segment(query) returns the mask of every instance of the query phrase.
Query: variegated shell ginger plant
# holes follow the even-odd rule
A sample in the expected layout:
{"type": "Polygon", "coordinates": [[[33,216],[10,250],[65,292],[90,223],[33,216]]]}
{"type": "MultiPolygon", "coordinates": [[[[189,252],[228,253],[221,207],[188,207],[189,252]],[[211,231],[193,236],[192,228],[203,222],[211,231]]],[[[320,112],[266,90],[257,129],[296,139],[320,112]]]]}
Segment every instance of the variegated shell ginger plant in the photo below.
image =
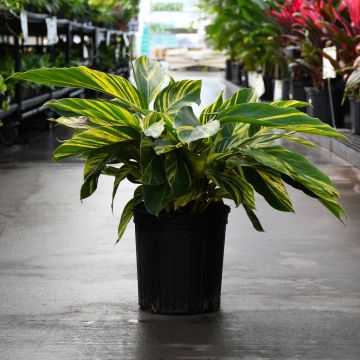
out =
{"type": "Polygon", "coordinates": [[[290,185],[317,199],[340,220],[344,211],[337,201],[339,194],[327,176],[300,154],[281,145],[277,139],[284,139],[310,146],[314,144],[296,137],[296,133],[308,133],[323,136],[343,138],[335,129],[315,118],[310,117],[296,109],[308,104],[294,100],[269,103],[258,103],[255,91],[249,88],[242,89],[224,101],[222,92],[211,105],[203,109],[199,117],[194,114],[192,104],[200,104],[200,93],[202,84],[200,80],[184,80],[178,81],[166,76],[163,68],[159,62],[151,61],[143,55],[133,62],[133,75],[136,85],[121,77],[93,70],[83,66],[68,68],[44,68],[14,74],[12,78],[32,81],[43,85],[91,89],[108,95],[109,99],[92,100],[73,98],[47,101],[47,106],[61,116],[53,121],[72,130],[74,135],[58,147],[52,156],[55,161],[74,156],[85,160],[83,184],[81,188],[81,199],[88,197],[96,191],[99,175],[114,176],[113,201],[120,183],[125,179],[138,185],[131,200],[126,204],[121,217],[118,232],[119,240],[133,214],[133,208],[143,203],[148,212],[155,215],[164,212],[173,214],[182,213],[203,213],[211,203],[232,199],[237,207],[242,205],[256,230],[264,231],[255,213],[255,192],[259,193],[274,209],[287,212],[294,212],[285,184],[290,185]]]}

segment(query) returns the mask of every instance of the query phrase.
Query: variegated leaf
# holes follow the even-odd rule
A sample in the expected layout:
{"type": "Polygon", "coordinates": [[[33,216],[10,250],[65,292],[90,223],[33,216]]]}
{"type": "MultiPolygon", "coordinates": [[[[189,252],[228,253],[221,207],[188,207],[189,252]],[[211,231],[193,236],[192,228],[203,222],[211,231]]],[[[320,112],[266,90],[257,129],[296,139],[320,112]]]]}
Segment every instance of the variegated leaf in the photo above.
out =
{"type": "Polygon", "coordinates": [[[59,146],[54,153],[53,158],[55,161],[83,153],[89,150],[99,148],[116,143],[120,143],[126,141],[130,141],[139,137],[139,135],[137,131],[131,128],[125,127],[105,127],[101,126],[101,127],[92,128],[75,135],[69,140],[68,140],[59,146]]]}
{"type": "Polygon", "coordinates": [[[222,91],[218,96],[214,102],[210,105],[204,109],[202,111],[200,115],[199,120],[201,124],[205,124],[206,123],[215,117],[216,113],[215,115],[214,113],[219,110],[223,102],[223,92],[225,91],[222,91]]]}
{"type": "Polygon", "coordinates": [[[157,96],[154,103],[154,110],[165,113],[174,113],[182,107],[193,104],[193,103],[200,104],[201,80],[183,80],[168,84],[157,96]]]}
{"type": "Polygon", "coordinates": [[[177,130],[178,135],[179,139],[183,142],[188,143],[201,139],[207,138],[212,136],[216,134],[220,129],[220,125],[219,121],[215,120],[212,120],[205,124],[206,125],[201,125],[196,127],[186,126],[179,127],[177,130]]]}
{"type": "Polygon", "coordinates": [[[158,138],[163,132],[165,128],[165,122],[162,120],[159,121],[151,124],[148,128],[144,130],[144,134],[149,137],[156,138],[158,138]]]}
{"type": "Polygon", "coordinates": [[[44,85],[75,88],[84,88],[101,92],[117,98],[118,102],[124,106],[134,109],[139,109],[146,108],[147,106],[146,102],[140,92],[126,79],[116,75],[108,74],[96,70],[90,69],[85,66],[78,66],[80,67],[60,68],[42,68],[35,70],[30,70],[25,72],[12,74],[11,78],[25,80],[44,85]]]}
{"type": "Polygon", "coordinates": [[[140,56],[133,62],[133,66],[134,78],[138,89],[142,94],[147,102],[149,104],[160,91],[163,83],[165,79],[165,72],[160,62],[154,61],[149,60],[146,56],[140,56]]]}
{"type": "Polygon", "coordinates": [[[156,138],[154,142],[154,150],[157,155],[163,154],[173,150],[183,144],[179,143],[176,143],[175,141],[165,138],[156,138]]]}
{"type": "Polygon", "coordinates": [[[165,183],[167,179],[163,162],[161,156],[156,154],[153,148],[153,142],[149,137],[143,136],[141,141],[140,148],[140,162],[142,174],[142,183],[149,185],[157,185],[165,183]]]}
{"type": "Polygon", "coordinates": [[[188,166],[186,162],[179,154],[175,154],[173,151],[165,155],[165,169],[168,182],[172,190],[172,195],[176,198],[182,195],[188,191],[192,183],[191,176],[191,171],[188,166]]]}
{"type": "Polygon", "coordinates": [[[123,210],[120,220],[118,228],[118,238],[116,242],[117,243],[120,241],[125,231],[128,224],[133,216],[133,208],[141,202],[142,198],[142,186],[139,186],[135,189],[133,198],[126,204],[123,210]]]}
{"type": "Polygon", "coordinates": [[[108,162],[110,162],[115,155],[119,148],[119,144],[111,144],[113,145],[106,146],[99,149],[91,150],[85,162],[84,171],[84,182],[81,188],[80,195],[81,200],[88,197],[94,193],[97,187],[97,182],[102,170],[108,162]]]}
{"type": "Polygon", "coordinates": [[[238,104],[252,103],[257,102],[258,98],[258,96],[256,92],[253,88],[244,88],[239,90],[236,93],[228,99],[223,102],[220,108],[222,110],[226,109],[238,104]]]}
{"type": "Polygon", "coordinates": [[[301,108],[306,107],[311,105],[309,103],[296,100],[282,100],[284,101],[271,102],[270,104],[274,106],[282,107],[287,108],[301,108]]]}
{"type": "Polygon", "coordinates": [[[82,116],[68,117],[62,116],[56,119],[48,119],[51,121],[75,131],[91,129],[92,125],[91,123],[86,116],[82,116]]]}
{"type": "Polygon", "coordinates": [[[141,126],[137,117],[136,117],[123,108],[109,101],[68,98],[58,100],[51,100],[46,103],[48,107],[56,112],[60,115],[67,116],[80,115],[88,117],[91,122],[98,125],[109,126],[109,125],[124,126],[128,126],[141,131],[141,126]]]}
{"type": "Polygon", "coordinates": [[[254,104],[242,104],[231,107],[222,111],[218,114],[217,119],[223,124],[234,122],[246,123],[254,125],[284,129],[289,131],[302,132],[325,136],[342,138],[346,139],[346,137],[338,132],[329,125],[322,122],[319,119],[310,117],[302,112],[291,108],[284,108],[263,103],[258,103],[254,104]]]}
{"type": "Polygon", "coordinates": [[[149,213],[157,216],[171,200],[171,189],[167,182],[162,184],[156,185],[149,185],[143,184],[143,194],[144,204],[146,208],[149,213]]]}

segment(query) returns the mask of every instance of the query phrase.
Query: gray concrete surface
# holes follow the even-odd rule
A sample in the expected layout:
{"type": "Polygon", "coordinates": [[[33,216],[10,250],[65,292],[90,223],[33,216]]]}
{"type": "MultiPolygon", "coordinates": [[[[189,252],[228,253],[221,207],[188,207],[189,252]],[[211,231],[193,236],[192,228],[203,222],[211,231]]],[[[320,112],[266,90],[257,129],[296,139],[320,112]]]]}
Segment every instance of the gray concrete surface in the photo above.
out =
{"type": "MultiPolygon", "coordinates": [[[[96,195],[82,203],[78,200],[82,169],[79,163],[52,164],[49,160],[53,137],[45,134],[33,139],[28,146],[2,150],[0,163],[0,359],[52,360],[75,359],[87,360],[106,359],[320,359],[352,360],[360,359],[360,243],[359,228],[360,171],[325,151],[302,150],[329,174],[342,193],[342,202],[348,213],[346,228],[334,218],[314,200],[305,198],[297,190],[290,190],[296,210],[296,215],[274,212],[259,197],[258,213],[267,233],[258,233],[253,230],[241,209],[232,209],[227,230],[221,312],[198,316],[163,316],[140,312],[137,305],[137,288],[134,237],[134,224],[130,225],[122,241],[114,247],[117,224],[121,209],[129,197],[132,186],[127,184],[120,188],[116,203],[115,216],[111,215],[110,206],[112,181],[106,177],[101,180],[96,195]]],[[[205,101],[209,100],[222,85],[219,76],[205,76],[205,101]]]]}

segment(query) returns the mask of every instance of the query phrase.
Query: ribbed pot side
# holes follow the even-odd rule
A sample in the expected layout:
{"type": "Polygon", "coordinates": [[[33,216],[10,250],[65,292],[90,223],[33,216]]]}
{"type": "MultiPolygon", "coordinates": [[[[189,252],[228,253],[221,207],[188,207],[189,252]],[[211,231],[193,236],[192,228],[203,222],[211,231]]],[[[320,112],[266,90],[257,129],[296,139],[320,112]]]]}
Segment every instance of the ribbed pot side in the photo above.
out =
{"type": "Polygon", "coordinates": [[[217,311],[220,306],[221,287],[225,234],[227,219],[230,207],[219,203],[208,208],[203,214],[180,214],[174,215],[162,214],[158,217],[151,215],[142,207],[134,208],[134,216],[136,239],[139,302],[140,309],[163,314],[197,314],[217,311]]]}

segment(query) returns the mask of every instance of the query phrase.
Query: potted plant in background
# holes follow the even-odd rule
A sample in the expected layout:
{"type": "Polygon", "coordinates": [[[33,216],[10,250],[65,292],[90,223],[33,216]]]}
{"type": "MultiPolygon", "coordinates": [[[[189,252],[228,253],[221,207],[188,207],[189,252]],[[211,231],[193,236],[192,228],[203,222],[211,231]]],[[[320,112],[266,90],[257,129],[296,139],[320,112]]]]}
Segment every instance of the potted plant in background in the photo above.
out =
{"type": "Polygon", "coordinates": [[[344,97],[349,96],[350,106],[350,113],[352,128],[352,132],[357,135],[360,135],[360,55],[355,61],[353,66],[353,70],[348,79],[346,83],[344,97]]]}
{"type": "Polygon", "coordinates": [[[56,161],[75,156],[85,161],[81,199],[88,197],[96,191],[99,175],[114,176],[113,201],[121,181],[127,179],[137,186],[131,199],[125,206],[119,223],[118,241],[133,215],[136,227],[136,237],[139,301],[141,309],[168,314],[194,314],[219,310],[225,229],[229,207],[224,204],[224,199],[232,200],[236,206],[242,206],[256,230],[264,231],[255,213],[255,192],[259,193],[276,210],[294,212],[285,184],[286,183],[317,199],[340,220],[343,210],[337,201],[338,193],[327,176],[300,154],[279,144],[276,140],[285,139],[309,146],[314,144],[296,137],[297,132],[325,136],[345,138],[328,125],[297,110],[306,104],[294,100],[271,103],[258,103],[254,89],[241,89],[225,101],[221,93],[211,105],[203,109],[199,117],[195,116],[191,105],[200,103],[201,80],[168,80],[161,65],[143,56],[133,62],[133,71],[136,87],[123,78],[93,70],[83,66],[72,68],[46,68],[14,74],[11,78],[27,80],[44,85],[92,89],[106,94],[112,99],[106,100],[66,99],[48,101],[47,106],[60,115],[55,122],[74,131],[73,137],[58,146],[52,158],[56,161]]]}

